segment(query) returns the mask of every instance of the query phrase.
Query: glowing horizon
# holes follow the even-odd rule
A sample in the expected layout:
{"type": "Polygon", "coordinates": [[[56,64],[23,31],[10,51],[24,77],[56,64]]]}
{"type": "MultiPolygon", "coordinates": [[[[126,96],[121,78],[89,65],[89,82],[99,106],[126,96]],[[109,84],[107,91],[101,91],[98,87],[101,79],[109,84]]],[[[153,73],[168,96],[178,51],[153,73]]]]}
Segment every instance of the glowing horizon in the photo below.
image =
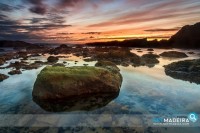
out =
{"type": "Polygon", "coordinates": [[[146,38],[149,40],[156,39],[160,40],[169,38],[179,30],[182,26],[194,24],[200,20],[200,0],[167,0],[163,1],[155,0],[142,0],[138,1],[132,0],[123,0],[125,1],[117,0],[60,0],[56,1],[52,0],[1,0],[0,5],[0,40],[20,40],[35,43],[81,43],[111,41],[117,40],[122,41],[127,39],[140,38],[146,38]]]}

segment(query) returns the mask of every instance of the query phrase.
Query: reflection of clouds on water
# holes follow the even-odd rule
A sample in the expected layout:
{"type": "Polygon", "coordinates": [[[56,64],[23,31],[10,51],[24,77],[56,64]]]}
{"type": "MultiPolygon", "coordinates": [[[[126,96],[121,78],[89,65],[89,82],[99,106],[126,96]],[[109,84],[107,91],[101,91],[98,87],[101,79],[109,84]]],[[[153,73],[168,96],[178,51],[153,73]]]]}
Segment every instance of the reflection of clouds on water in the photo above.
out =
{"type": "MultiPolygon", "coordinates": [[[[114,100],[104,107],[91,111],[85,112],[84,110],[82,113],[92,113],[103,114],[107,113],[112,114],[152,114],[185,113],[193,111],[194,112],[200,113],[200,104],[198,100],[200,96],[200,85],[195,84],[180,80],[177,80],[165,75],[163,65],[173,62],[178,60],[172,60],[161,58],[159,57],[160,63],[151,68],[143,66],[135,68],[131,66],[127,67],[120,67],[123,78],[122,88],[121,88],[119,96],[114,100]]],[[[49,113],[42,109],[32,101],[32,88],[37,76],[42,68],[34,70],[29,70],[23,71],[22,75],[17,75],[11,76],[7,79],[0,83],[0,113],[49,113]]],[[[75,57],[71,55],[66,55],[71,57],[69,58],[60,58],[59,63],[65,61],[70,64],[65,66],[81,66],[85,63],[91,66],[95,64],[96,62],[87,63],[82,60],[82,57],[75,57]],[[78,60],[77,64],[73,64],[75,60],[78,60]]],[[[161,49],[155,49],[154,53],[159,54],[164,51],[161,49]]],[[[0,71],[0,73],[8,74],[7,73],[10,69],[4,69],[0,71]]],[[[47,55],[38,57],[41,60],[46,61],[47,55]]],[[[194,55],[189,55],[188,59],[196,58],[196,54],[194,55]]],[[[149,51],[143,50],[144,52],[139,54],[144,54],[149,51]]],[[[74,113],[79,113],[81,112],[71,112],[74,113]]],[[[31,60],[32,63],[35,60],[31,60]]],[[[33,57],[36,58],[37,61],[37,57],[33,57]]]]}

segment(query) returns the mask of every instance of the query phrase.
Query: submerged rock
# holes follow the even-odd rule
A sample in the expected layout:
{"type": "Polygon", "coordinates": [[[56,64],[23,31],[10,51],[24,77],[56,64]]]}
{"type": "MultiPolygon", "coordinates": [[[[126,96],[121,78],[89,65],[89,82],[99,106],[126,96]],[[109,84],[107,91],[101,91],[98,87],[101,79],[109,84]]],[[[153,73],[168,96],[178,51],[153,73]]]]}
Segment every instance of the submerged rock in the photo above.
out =
{"type": "MultiPolygon", "coordinates": [[[[74,99],[84,100],[79,97],[84,98],[82,97],[88,98],[97,94],[103,97],[104,95],[108,95],[108,97],[118,94],[121,86],[122,81],[122,77],[118,69],[118,71],[115,70],[113,66],[108,67],[101,66],[97,64],[98,67],[90,67],[86,66],[76,67],[71,67],[65,68],[67,67],[56,66],[52,67],[50,66],[46,67],[41,71],[36,80],[32,94],[33,96],[33,100],[40,105],[43,106],[46,101],[47,105],[52,102],[55,106],[59,106],[59,110],[63,110],[62,108],[64,103],[76,103],[78,102],[74,99]],[[112,68],[116,71],[114,72],[109,68],[112,68]]],[[[51,107],[50,111],[53,108],[51,107]]],[[[83,107],[84,109],[84,104],[83,107]]]]}
{"type": "Polygon", "coordinates": [[[7,73],[11,75],[21,74],[22,72],[19,70],[13,70],[7,73]]]}
{"type": "Polygon", "coordinates": [[[154,51],[154,49],[150,48],[148,49],[146,50],[148,51],[154,51]]]}
{"type": "Polygon", "coordinates": [[[200,59],[197,59],[193,60],[188,60],[176,62],[172,63],[168,65],[164,66],[165,67],[165,71],[166,75],[168,75],[176,79],[179,79],[192,82],[199,84],[200,84],[200,59]]]}
{"type": "Polygon", "coordinates": [[[2,74],[0,74],[0,82],[1,82],[9,77],[9,76],[2,74]]]}
{"type": "Polygon", "coordinates": [[[159,55],[163,57],[176,58],[184,58],[188,57],[185,53],[176,51],[167,51],[169,52],[164,52],[159,55]]]}
{"type": "Polygon", "coordinates": [[[54,56],[49,56],[47,59],[48,62],[50,63],[54,63],[58,62],[59,58],[54,56]]]}

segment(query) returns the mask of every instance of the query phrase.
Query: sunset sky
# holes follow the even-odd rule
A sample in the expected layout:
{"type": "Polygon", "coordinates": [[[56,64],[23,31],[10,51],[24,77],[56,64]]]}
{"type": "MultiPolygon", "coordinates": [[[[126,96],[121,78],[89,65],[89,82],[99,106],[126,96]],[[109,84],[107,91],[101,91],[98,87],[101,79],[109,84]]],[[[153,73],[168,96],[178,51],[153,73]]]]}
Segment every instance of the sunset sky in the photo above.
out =
{"type": "Polygon", "coordinates": [[[118,40],[121,41],[127,39],[142,38],[155,39],[167,39],[184,25],[193,24],[200,21],[200,0],[0,0],[0,40],[21,40],[34,43],[80,43],[80,44],[89,42],[106,41],[118,40]]]}

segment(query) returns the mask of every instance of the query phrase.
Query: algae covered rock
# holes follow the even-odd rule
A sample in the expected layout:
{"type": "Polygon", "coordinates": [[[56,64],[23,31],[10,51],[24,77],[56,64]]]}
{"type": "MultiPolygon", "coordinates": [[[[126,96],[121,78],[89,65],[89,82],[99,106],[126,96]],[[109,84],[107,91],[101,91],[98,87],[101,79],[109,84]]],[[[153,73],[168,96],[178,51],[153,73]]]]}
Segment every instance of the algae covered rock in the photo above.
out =
{"type": "Polygon", "coordinates": [[[68,110],[71,110],[69,105],[74,106],[75,109],[80,110],[88,108],[93,108],[94,104],[96,107],[97,105],[102,106],[106,104],[118,95],[121,85],[122,81],[122,77],[117,66],[115,66],[111,62],[97,63],[98,67],[86,66],[73,67],[53,66],[48,66],[43,69],[38,76],[34,85],[33,92],[32,91],[33,100],[37,103],[43,108],[49,111],[63,111],[69,108],[68,110]],[[105,99],[103,100],[96,100],[95,103],[94,97],[92,106],[87,104],[85,105],[80,105],[79,107],[75,107],[76,104],[84,100],[87,101],[84,103],[90,103],[91,100],[95,95],[99,95],[97,99],[105,99]],[[105,63],[109,66],[111,67],[105,67],[105,63]],[[103,101],[100,104],[99,101],[103,101]]]}
{"type": "Polygon", "coordinates": [[[63,99],[71,97],[85,95],[97,93],[107,93],[118,92],[120,88],[122,80],[121,74],[119,72],[115,73],[110,70],[108,69],[110,68],[100,67],[90,67],[86,66],[74,67],[68,67],[68,68],[60,66],[47,66],[40,72],[34,85],[33,93],[33,97],[36,97],[42,99],[63,99]]]}
{"type": "Polygon", "coordinates": [[[176,79],[180,79],[186,81],[194,82],[195,83],[200,84],[200,59],[195,59],[193,60],[188,60],[176,62],[172,63],[168,65],[164,66],[165,67],[165,71],[166,75],[168,75],[176,79]]]}

